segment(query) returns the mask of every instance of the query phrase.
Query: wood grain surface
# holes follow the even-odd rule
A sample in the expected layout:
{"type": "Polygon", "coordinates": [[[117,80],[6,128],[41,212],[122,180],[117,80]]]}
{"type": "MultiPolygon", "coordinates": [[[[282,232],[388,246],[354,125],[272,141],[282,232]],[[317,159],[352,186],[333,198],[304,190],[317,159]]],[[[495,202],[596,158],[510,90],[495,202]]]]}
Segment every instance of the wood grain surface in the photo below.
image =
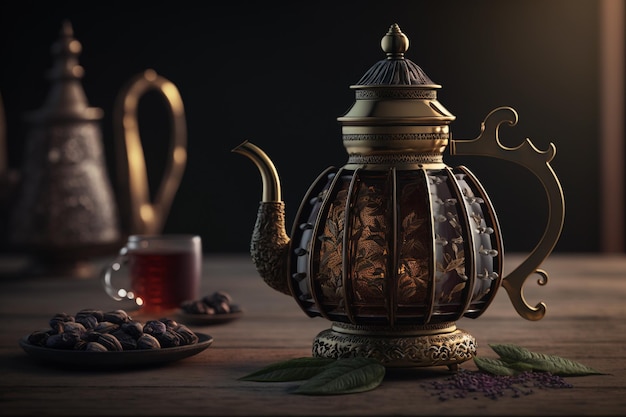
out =
{"type": "MultiPolygon", "coordinates": [[[[227,291],[246,312],[241,319],[221,325],[193,326],[193,330],[211,335],[215,340],[208,349],[192,357],[158,367],[96,371],[65,368],[38,363],[18,346],[18,340],[34,330],[47,327],[48,319],[58,312],[73,314],[83,308],[115,309],[127,307],[108,298],[97,277],[82,279],[46,276],[5,276],[0,282],[0,415],[116,416],[217,415],[221,416],[338,415],[472,415],[625,415],[626,408],[626,256],[601,256],[581,254],[554,254],[542,266],[551,275],[548,284],[540,287],[531,276],[525,285],[525,297],[531,305],[543,300],[548,305],[547,314],[542,320],[531,322],[519,317],[511,305],[504,289],[500,289],[493,303],[480,318],[460,320],[456,325],[474,336],[478,344],[478,356],[497,358],[488,345],[496,343],[513,343],[538,352],[553,354],[583,363],[607,374],[564,378],[574,387],[558,389],[538,389],[529,395],[491,399],[480,394],[442,400],[427,387],[432,381],[443,381],[452,374],[444,367],[400,369],[388,369],[383,383],[372,391],[356,394],[328,396],[304,396],[291,393],[299,382],[265,383],[242,381],[237,379],[270,363],[311,355],[312,340],[331,323],[321,318],[308,318],[292,299],[267,287],[257,275],[247,255],[205,256],[202,289],[204,293],[220,290],[227,291]]],[[[505,267],[510,271],[522,258],[517,254],[507,255],[505,267]]],[[[477,370],[474,361],[462,363],[461,369],[477,370]]]]}

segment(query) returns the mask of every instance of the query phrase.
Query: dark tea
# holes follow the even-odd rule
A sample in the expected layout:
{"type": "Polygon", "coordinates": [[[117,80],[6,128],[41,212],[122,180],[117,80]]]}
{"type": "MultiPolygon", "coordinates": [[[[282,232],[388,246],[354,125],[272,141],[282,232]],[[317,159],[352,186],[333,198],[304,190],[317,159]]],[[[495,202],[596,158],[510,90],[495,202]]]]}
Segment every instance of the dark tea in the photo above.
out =
{"type": "Polygon", "coordinates": [[[137,304],[145,311],[160,311],[178,308],[182,301],[196,299],[199,292],[200,262],[198,256],[191,251],[179,252],[160,250],[149,251],[143,250],[129,251],[128,265],[131,279],[131,286],[135,294],[137,304]]]}
{"type": "Polygon", "coordinates": [[[202,274],[202,247],[201,238],[196,235],[130,235],[125,246],[121,248],[117,257],[102,270],[101,275],[102,283],[107,294],[117,301],[132,300],[142,312],[158,313],[179,308],[182,302],[199,298],[200,285],[202,274]],[[123,270],[127,273],[117,273],[123,270]],[[114,283],[114,277],[118,282],[114,283]]]}

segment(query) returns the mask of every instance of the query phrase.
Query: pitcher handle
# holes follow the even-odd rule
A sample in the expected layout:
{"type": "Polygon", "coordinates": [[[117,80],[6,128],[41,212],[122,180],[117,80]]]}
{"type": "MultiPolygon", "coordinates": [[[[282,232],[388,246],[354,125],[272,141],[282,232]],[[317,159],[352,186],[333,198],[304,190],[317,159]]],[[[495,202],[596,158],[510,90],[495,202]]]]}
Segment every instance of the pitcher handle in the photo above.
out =
{"type": "Polygon", "coordinates": [[[474,140],[452,140],[450,144],[450,154],[455,155],[477,155],[494,157],[514,162],[530,170],[540,181],[546,193],[548,200],[548,221],[542,238],[525,260],[516,268],[503,278],[502,285],[505,289],[515,309],[519,315],[528,320],[540,320],[545,314],[546,306],[544,302],[540,302],[534,307],[528,304],[524,298],[523,289],[524,282],[532,273],[539,274],[538,285],[545,285],[548,280],[547,272],[538,268],[553,250],[560,236],[563,226],[565,214],[565,205],[564,196],[561,185],[550,164],[556,153],[556,146],[550,142],[548,150],[542,151],[536,148],[529,139],[514,148],[504,146],[500,141],[499,134],[500,125],[506,122],[511,126],[516,125],[518,120],[517,112],[509,107],[500,107],[491,111],[486,117],[481,126],[481,134],[474,140]]]}
{"type": "Polygon", "coordinates": [[[150,68],[134,77],[120,92],[117,98],[114,115],[114,123],[118,153],[118,160],[125,160],[127,164],[118,164],[118,177],[124,194],[130,234],[160,234],[183,176],[187,158],[187,131],[183,103],[178,90],[174,84],[158,74],[150,68]],[[140,97],[150,90],[156,90],[161,93],[169,105],[171,128],[170,146],[162,179],[153,202],[151,202],[145,159],[138,125],[137,110],[140,97]]]}

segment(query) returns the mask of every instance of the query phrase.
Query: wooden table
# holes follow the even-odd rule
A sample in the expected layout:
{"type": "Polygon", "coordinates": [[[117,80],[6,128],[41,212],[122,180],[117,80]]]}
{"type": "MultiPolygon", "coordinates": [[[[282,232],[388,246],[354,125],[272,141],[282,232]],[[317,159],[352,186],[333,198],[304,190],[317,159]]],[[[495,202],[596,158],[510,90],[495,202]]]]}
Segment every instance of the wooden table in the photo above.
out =
{"type": "MultiPolygon", "coordinates": [[[[246,311],[242,319],[225,324],[191,329],[214,336],[214,344],[200,354],[156,368],[110,371],[79,371],[39,365],[17,345],[21,337],[46,325],[51,316],[62,311],[72,314],[83,308],[118,309],[120,305],[106,296],[97,278],[75,279],[64,277],[3,277],[0,284],[0,415],[107,415],[256,415],[360,415],[625,415],[626,409],[626,256],[552,255],[542,266],[551,274],[548,284],[540,288],[531,277],[527,282],[525,294],[531,304],[544,300],[548,307],[547,315],[540,321],[527,321],[518,316],[502,288],[489,308],[479,319],[462,319],[456,324],[476,337],[479,355],[497,358],[489,343],[514,343],[536,351],[568,358],[609,374],[565,378],[574,388],[537,390],[531,395],[515,398],[509,395],[496,400],[481,396],[442,401],[423,385],[451,375],[445,367],[421,368],[387,372],[383,383],[373,391],[356,394],[318,397],[297,395],[289,392],[300,383],[264,383],[239,381],[240,377],[271,363],[311,355],[312,338],[331,324],[322,318],[309,319],[291,298],[269,289],[258,276],[248,256],[206,256],[202,289],[205,294],[219,289],[229,292],[246,311]]],[[[506,263],[515,266],[520,257],[507,254],[506,263]]],[[[476,370],[474,361],[461,364],[461,369],[476,370]]]]}

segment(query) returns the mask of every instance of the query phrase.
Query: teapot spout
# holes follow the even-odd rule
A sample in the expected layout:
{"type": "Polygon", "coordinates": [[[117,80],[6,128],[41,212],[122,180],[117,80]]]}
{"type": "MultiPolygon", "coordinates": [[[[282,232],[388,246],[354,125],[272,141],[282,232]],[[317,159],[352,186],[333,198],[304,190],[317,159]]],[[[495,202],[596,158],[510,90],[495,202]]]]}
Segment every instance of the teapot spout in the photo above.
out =
{"type": "Polygon", "coordinates": [[[262,177],[263,191],[262,198],[262,202],[282,202],[280,180],[276,168],[267,154],[258,147],[248,141],[245,141],[231,151],[246,156],[253,161],[259,170],[262,177]]]}
{"type": "Polygon", "coordinates": [[[285,225],[285,208],[284,203],[281,199],[281,190],[279,177],[276,168],[268,156],[259,147],[247,141],[243,142],[231,151],[247,157],[253,161],[259,170],[262,177],[263,188],[262,199],[260,203],[250,245],[250,253],[257,270],[265,282],[274,289],[288,295],[292,295],[288,282],[288,259],[290,243],[290,239],[286,232],[285,225]]]}

